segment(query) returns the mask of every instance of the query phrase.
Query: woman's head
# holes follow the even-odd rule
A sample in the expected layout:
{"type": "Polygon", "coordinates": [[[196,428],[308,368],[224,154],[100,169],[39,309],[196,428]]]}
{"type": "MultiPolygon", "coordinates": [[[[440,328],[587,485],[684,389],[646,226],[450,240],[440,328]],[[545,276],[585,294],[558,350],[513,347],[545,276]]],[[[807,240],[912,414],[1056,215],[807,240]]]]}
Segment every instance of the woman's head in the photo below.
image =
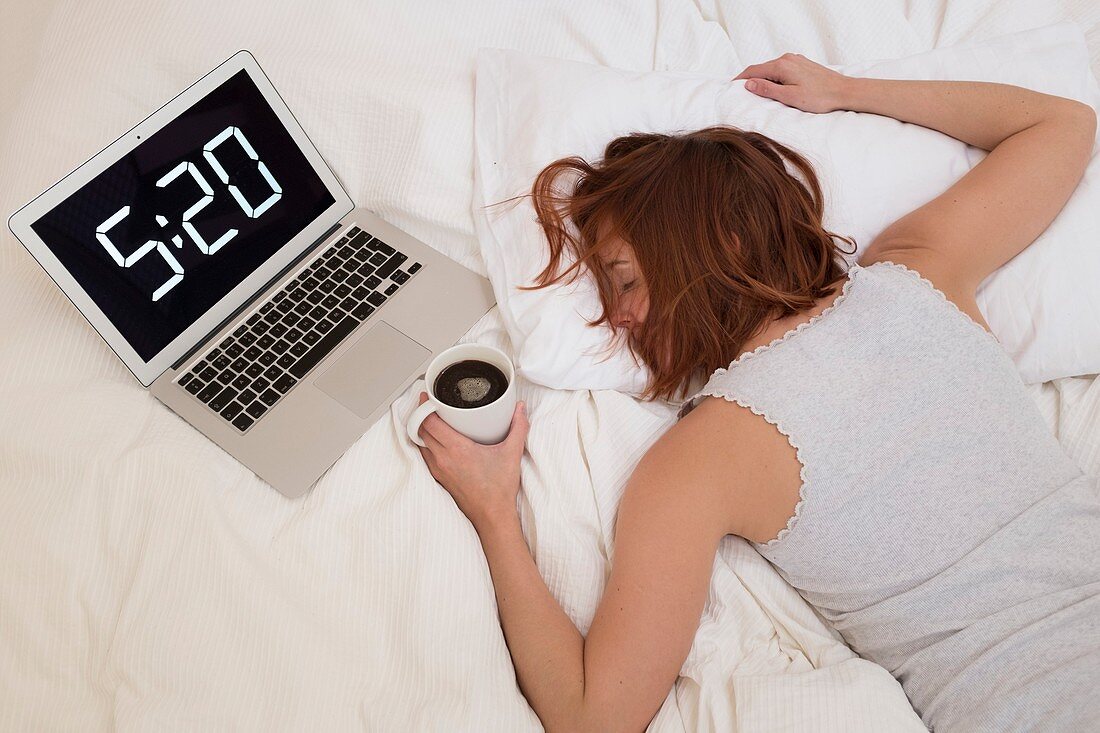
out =
{"type": "Polygon", "coordinates": [[[546,287],[585,267],[595,280],[604,313],[590,327],[608,323],[615,331],[612,347],[625,335],[631,353],[649,368],[653,377],[642,397],[670,399],[694,378],[726,366],[742,352],[740,347],[774,320],[811,308],[819,298],[831,293],[845,273],[833,237],[822,225],[823,202],[817,176],[804,156],[760,134],[718,126],[678,135],[637,133],[613,139],[595,165],[575,156],[554,161],[538,174],[531,192],[534,207],[549,244],[550,261],[530,290],[546,287]],[[577,261],[554,277],[566,247],[577,261]],[[784,158],[800,173],[805,183],[786,170],[784,158]],[[566,174],[572,179],[562,191],[558,181],[566,174]]]}

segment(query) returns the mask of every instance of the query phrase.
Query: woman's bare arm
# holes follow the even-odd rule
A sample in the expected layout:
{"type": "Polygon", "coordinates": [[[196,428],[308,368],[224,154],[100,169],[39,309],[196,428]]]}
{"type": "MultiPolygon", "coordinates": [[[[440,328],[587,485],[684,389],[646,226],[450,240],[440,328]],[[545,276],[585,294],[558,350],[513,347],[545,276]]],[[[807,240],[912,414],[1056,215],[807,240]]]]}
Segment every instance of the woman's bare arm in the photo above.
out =
{"type": "Polygon", "coordinates": [[[845,77],[846,81],[839,103],[841,109],[878,114],[930,128],[987,151],[991,151],[1004,140],[1045,120],[1058,119],[1065,115],[1094,115],[1091,107],[1077,101],[1006,84],[971,81],[903,80],[845,77]]]}
{"type": "Polygon", "coordinates": [[[1059,213],[1081,179],[1095,143],[1096,116],[1092,108],[1077,101],[1006,84],[969,81],[891,80],[845,76],[796,54],[786,54],[778,59],[746,68],[737,78],[747,78],[746,89],[804,111],[821,112],[844,110],[874,113],[931,128],[988,151],[988,155],[944,193],[903,217],[879,234],[864,256],[865,261],[901,252],[907,261],[916,261],[922,272],[958,299],[971,299],[982,281],[1033,242],[1059,213]]]}
{"type": "Polygon", "coordinates": [[[991,152],[945,192],[887,227],[867,251],[870,257],[881,257],[883,253],[901,253],[917,262],[923,273],[960,298],[970,298],[988,276],[1029,246],[1053,221],[1077,186],[1091,157],[1096,131],[1096,117],[1092,108],[1079,102],[1008,85],[979,82],[902,81],[852,78],[843,105],[852,110],[874,112],[935,129],[991,152]]]}
{"type": "Polygon", "coordinates": [[[732,522],[736,497],[729,484],[739,471],[726,452],[712,450],[714,429],[700,415],[688,415],[659,438],[637,465],[628,482],[617,516],[613,567],[586,641],[548,590],[534,564],[516,519],[478,528],[494,584],[501,621],[521,689],[547,731],[586,732],[643,731],[671,689],[694,638],[706,598],[719,540],[736,529],[732,522]]]}

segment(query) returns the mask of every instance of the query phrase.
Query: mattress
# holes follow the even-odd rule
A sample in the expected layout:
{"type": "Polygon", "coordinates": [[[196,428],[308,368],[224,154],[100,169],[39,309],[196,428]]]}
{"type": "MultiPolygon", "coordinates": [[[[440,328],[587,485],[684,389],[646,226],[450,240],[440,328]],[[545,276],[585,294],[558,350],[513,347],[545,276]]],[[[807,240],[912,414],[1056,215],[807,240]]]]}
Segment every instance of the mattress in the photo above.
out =
{"type": "MultiPolygon", "coordinates": [[[[299,500],[286,500],[147,394],[6,229],[0,235],[0,680],[0,729],[540,730],[539,722],[519,691],[496,612],[491,579],[474,530],[428,471],[403,427],[417,400],[414,386],[299,500]]],[[[736,73],[743,66],[792,49],[827,64],[886,58],[1072,18],[1086,30],[1095,72],[1100,58],[1100,9],[1081,2],[838,2],[827,10],[808,0],[775,5],[723,0],[522,4],[492,1],[269,3],[193,0],[177,3],[44,2],[6,9],[0,71],[0,209],[6,216],[240,47],[252,51],[355,201],[484,275],[470,210],[472,191],[473,60],[478,46],[503,47],[624,68],[736,73]]],[[[729,536],[716,556],[712,585],[694,645],[651,730],[922,730],[919,719],[890,673],[855,654],[745,541],[729,536]]],[[[522,467],[521,519],[537,566],[551,591],[583,632],[591,622],[608,573],[616,505],[635,463],[674,420],[672,409],[611,391],[561,391],[520,382],[532,424],[522,467]]],[[[1086,472],[1100,474],[1100,390],[1094,374],[1031,386],[1031,393],[1055,434],[1086,472]]],[[[512,350],[495,308],[461,338],[512,350]]]]}

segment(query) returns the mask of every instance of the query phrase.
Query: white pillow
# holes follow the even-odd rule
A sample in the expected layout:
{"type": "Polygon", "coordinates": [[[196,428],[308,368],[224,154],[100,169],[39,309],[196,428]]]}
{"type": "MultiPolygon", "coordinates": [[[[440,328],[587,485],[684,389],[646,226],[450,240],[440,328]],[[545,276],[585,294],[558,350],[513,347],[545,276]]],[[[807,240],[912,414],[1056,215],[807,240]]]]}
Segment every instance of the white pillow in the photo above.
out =
{"type": "MultiPolygon", "coordinates": [[[[611,389],[639,395],[647,382],[649,369],[635,365],[624,346],[599,363],[612,333],[608,327],[588,328],[585,320],[599,317],[599,300],[590,277],[536,291],[516,291],[516,285],[531,285],[548,261],[548,247],[529,200],[484,210],[484,205],[529,192],[537,171],[556,158],[579,154],[594,163],[610,139],[634,131],[686,131],[721,123],[761,132],[807,155],[820,177],[826,202],[824,224],[830,231],[855,237],[859,248],[849,264],[891,223],[944,191],[987,154],[939,132],[884,116],[846,111],[823,114],[806,113],[745,91],[744,82],[682,73],[632,72],[497,49],[480,50],[476,77],[474,218],[487,271],[515,351],[517,369],[530,381],[559,389],[611,389]]],[[[1100,371],[1100,166],[1095,154],[1079,187],[1050,227],[1026,250],[981,283],[977,302],[989,325],[1014,360],[1027,383],[1100,371]]],[[[1100,90],[1090,70],[1084,35],[1074,23],[1067,22],[978,42],[969,42],[904,58],[829,67],[850,75],[883,78],[976,80],[1008,83],[1087,102],[1100,110],[1100,90]]]]}

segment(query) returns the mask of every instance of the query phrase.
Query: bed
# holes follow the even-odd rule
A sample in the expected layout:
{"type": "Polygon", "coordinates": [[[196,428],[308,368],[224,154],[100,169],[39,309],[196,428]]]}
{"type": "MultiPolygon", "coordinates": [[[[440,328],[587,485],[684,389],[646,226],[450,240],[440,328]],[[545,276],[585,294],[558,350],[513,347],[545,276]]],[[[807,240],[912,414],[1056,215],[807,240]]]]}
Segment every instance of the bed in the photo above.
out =
{"type": "MultiPolygon", "coordinates": [[[[0,724],[3,730],[114,729],[195,730],[540,730],[540,723],[520,693],[497,617],[490,576],[473,528],[431,476],[403,427],[418,396],[413,387],[299,500],[286,500],[147,394],[6,229],[0,235],[0,724]]],[[[1100,5],[1034,0],[749,3],[745,0],[556,1],[533,5],[490,0],[421,2],[229,3],[195,0],[183,3],[45,2],[6,8],[0,63],[0,208],[6,216],[240,47],[251,49],[354,200],[484,275],[472,214],[473,61],[478,47],[502,47],[628,69],[727,73],[791,50],[830,65],[897,56],[1065,20],[1075,20],[1087,35],[1092,71],[1100,76],[1100,5]]],[[[674,688],[650,726],[653,731],[736,730],[880,731],[925,729],[896,681],[882,668],[858,657],[746,542],[731,536],[721,546],[699,632],[674,688]]],[[[675,418],[675,409],[610,390],[555,390],[520,382],[532,423],[523,464],[522,522],[536,562],[551,591],[583,632],[591,621],[609,569],[616,504],[634,465],[675,418]]],[[[1093,374],[1028,386],[1056,437],[1087,473],[1100,475],[1100,385],[1093,374]]],[[[462,338],[512,350],[494,308],[462,338]]]]}

